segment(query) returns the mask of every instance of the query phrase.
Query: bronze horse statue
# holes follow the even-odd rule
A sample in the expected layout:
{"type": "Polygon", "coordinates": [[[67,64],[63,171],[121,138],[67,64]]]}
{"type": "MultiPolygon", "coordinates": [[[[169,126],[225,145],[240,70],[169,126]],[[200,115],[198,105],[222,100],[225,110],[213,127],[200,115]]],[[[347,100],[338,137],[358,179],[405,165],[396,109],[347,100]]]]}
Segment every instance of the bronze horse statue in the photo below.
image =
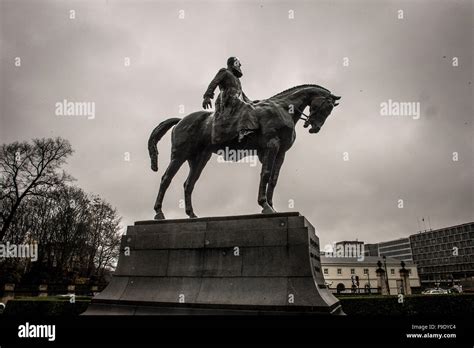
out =
{"type": "Polygon", "coordinates": [[[151,161],[151,167],[153,171],[158,171],[158,157],[157,144],[167,131],[176,125],[172,132],[172,139],[171,160],[161,180],[159,191],[154,207],[156,220],[165,218],[161,208],[165,193],[173,178],[184,162],[188,161],[190,169],[187,179],[184,184],[186,214],[191,218],[197,217],[194,213],[191,200],[191,196],[196,182],[212,154],[224,149],[241,150],[253,150],[248,152],[256,152],[262,165],[258,195],[258,204],[263,208],[262,213],[274,213],[272,200],[281,167],[284,161],[286,151],[290,149],[296,138],[295,127],[300,118],[305,120],[304,127],[310,126],[309,133],[318,133],[340,97],[334,95],[328,90],[318,85],[306,84],[288,89],[266,100],[258,101],[253,104],[255,115],[258,119],[259,129],[242,142],[238,142],[237,137],[227,142],[220,144],[213,144],[211,140],[213,113],[206,111],[193,112],[182,119],[178,118],[171,118],[162,122],[152,131],[148,143],[148,148],[151,161]],[[310,112],[307,117],[302,111],[308,106],[310,112]]]}

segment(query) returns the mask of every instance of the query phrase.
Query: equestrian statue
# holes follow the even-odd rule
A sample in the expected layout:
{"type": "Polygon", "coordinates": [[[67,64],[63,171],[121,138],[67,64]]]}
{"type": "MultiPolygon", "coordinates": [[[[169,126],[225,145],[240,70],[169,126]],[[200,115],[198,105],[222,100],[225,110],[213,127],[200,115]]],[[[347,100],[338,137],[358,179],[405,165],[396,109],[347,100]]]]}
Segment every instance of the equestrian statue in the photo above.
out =
{"type": "Polygon", "coordinates": [[[286,152],[290,149],[296,138],[295,127],[299,120],[303,119],[305,128],[309,127],[309,133],[318,133],[340,98],[325,88],[314,84],[305,84],[290,88],[267,99],[252,101],[243,93],[240,80],[242,73],[240,60],[236,57],[230,57],[227,61],[227,68],[220,69],[210,84],[203,97],[203,109],[211,108],[215,89],[219,87],[220,92],[216,100],[214,112],[203,110],[194,112],[182,118],[170,118],[160,123],[152,132],[148,141],[148,146],[152,171],[158,171],[158,155],[157,144],[167,131],[172,128],[172,139],[171,160],[162,178],[154,207],[156,220],[165,219],[162,209],[162,204],[166,191],[175,175],[185,161],[189,163],[190,171],[184,184],[185,204],[186,214],[191,218],[196,218],[192,205],[191,197],[195,184],[213,153],[221,152],[227,149],[249,154],[256,153],[262,165],[258,193],[258,203],[262,208],[262,213],[274,213],[273,202],[273,195],[286,152]],[[309,115],[302,113],[309,106],[309,115]]]}

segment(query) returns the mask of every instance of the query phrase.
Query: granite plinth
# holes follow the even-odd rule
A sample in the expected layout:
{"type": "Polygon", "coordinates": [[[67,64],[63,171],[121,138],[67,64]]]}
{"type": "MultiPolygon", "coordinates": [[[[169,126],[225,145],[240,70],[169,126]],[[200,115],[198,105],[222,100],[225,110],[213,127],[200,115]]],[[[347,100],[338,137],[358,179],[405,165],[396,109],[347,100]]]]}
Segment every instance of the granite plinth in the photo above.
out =
{"type": "Polygon", "coordinates": [[[340,303],[326,287],[321,269],[319,240],[312,225],[298,213],[278,213],[251,215],[154,221],[139,221],[129,227],[121,242],[121,251],[116,271],[109,285],[93,299],[85,315],[99,315],[201,314],[342,314],[340,303]]]}

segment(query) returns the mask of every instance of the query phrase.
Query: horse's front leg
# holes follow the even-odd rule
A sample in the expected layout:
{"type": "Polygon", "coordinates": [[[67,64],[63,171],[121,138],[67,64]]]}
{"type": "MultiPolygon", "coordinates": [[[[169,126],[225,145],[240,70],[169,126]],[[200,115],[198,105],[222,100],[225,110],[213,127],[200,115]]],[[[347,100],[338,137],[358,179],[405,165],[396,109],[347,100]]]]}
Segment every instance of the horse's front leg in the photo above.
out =
{"type": "Polygon", "coordinates": [[[269,205],[273,208],[273,198],[274,190],[276,186],[281,168],[284,161],[285,155],[285,151],[280,151],[277,155],[274,163],[271,175],[267,189],[267,201],[269,205]]]}
{"type": "Polygon", "coordinates": [[[259,190],[258,195],[258,204],[263,208],[262,213],[273,213],[275,212],[267,200],[267,188],[272,172],[273,168],[279,149],[280,143],[278,138],[271,138],[267,143],[265,151],[262,160],[262,168],[260,178],[259,190]]]}

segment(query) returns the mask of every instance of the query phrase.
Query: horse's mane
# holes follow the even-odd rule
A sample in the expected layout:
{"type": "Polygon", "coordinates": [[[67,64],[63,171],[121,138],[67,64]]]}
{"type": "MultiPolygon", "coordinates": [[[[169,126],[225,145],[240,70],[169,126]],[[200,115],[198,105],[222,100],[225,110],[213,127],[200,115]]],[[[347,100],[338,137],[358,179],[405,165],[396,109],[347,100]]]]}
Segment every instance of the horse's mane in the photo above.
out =
{"type": "Polygon", "coordinates": [[[267,99],[271,99],[276,98],[288,93],[292,92],[297,89],[307,87],[316,87],[321,89],[329,93],[331,93],[329,90],[321,86],[314,84],[304,84],[296,86],[287,89],[267,99]]]}

